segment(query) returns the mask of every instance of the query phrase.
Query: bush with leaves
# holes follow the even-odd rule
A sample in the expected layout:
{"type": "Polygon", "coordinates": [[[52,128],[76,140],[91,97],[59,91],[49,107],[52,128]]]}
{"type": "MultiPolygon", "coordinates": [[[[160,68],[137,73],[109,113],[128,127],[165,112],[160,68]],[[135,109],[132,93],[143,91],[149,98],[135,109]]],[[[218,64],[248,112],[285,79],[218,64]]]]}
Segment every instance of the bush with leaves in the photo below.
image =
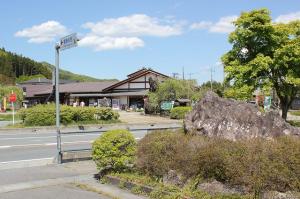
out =
{"type": "Polygon", "coordinates": [[[176,107],[172,109],[171,108],[170,114],[170,118],[173,119],[184,119],[186,114],[192,110],[192,107],[176,107]]]}
{"type": "Polygon", "coordinates": [[[117,120],[119,117],[119,113],[114,111],[113,112],[111,108],[107,108],[103,107],[101,108],[97,108],[95,114],[96,119],[101,120],[117,120]]]}
{"type": "MultiPolygon", "coordinates": [[[[109,121],[110,120],[116,120],[119,118],[119,114],[110,108],[105,108],[83,107],[74,107],[63,105],[62,104],[60,114],[60,122],[65,125],[74,123],[79,122],[91,122],[99,120],[109,121]]],[[[49,105],[39,105],[26,109],[21,109],[19,112],[21,118],[26,126],[49,126],[55,124],[55,107],[53,103],[49,105]]]]}
{"type": "Polygon", "coordinates": [[[92,147],[92,157],[100,171],[104,169],[109,168],[114,171],[123,171],[130,168],[130,166],[135,162],[136,142],[134,136],[130,132],[126,130],[112,130],[106,132],[94,141],[92,147]]]}
{"type": "Polygon", "coordinates": [[[54,105],[38,105],[32,108],[24,109],[24,112],[22,112],[22,116],[24,119],[24,124],[27,126],[47,126],[54,125],[55,123],[55,109],[54,105]]]}
{"type": "Polygon", "coordinates": [[[137,166],[139,170],[153,176],[161,177],[170,170],[175,170],[180,174],[187,179],[196,177],[203,180],[215,179],[221,182],[234,186],[243,186],[256,193],[260,193],[266,190],[274,190],[282,192],[291,191],[300,191],[300,139],[292,137],[280,137],[273,140],[257,139],[232,141],[221,138],[210,138],[199,136],[184,135],[183,133],[165,132],[157,132],[146,135],[138,144],[137,153],[137,166]]]}

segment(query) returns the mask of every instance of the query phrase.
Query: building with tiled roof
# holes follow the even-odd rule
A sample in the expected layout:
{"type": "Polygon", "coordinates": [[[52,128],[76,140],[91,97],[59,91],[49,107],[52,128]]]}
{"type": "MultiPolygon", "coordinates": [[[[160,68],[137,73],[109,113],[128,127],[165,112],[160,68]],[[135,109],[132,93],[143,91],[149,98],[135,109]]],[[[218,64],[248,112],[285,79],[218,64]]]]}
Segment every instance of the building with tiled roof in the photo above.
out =
{"type": "MultiPolygon", "coordinates": [[[[102,99],[106,98],[114,109],[124,109],[128,107],[142,108],[144,105],[144,99],[150,88],[149,79],[151,78],[160,82],[164,81],[168,76],[160,73],[149,68],[143,68],[128,75],[126,80],[120,81],[87,82],[80,82],[62,83],[59,88],[60,96],[60,102],[64,104],[73,105],[74,102],[85,102],[85,105],[92,106],[99,106],[102,99]]],[[[51,80],[41,79],[39,83],[35,80],[22,83],[18,86],[23,89],[25,96],[25,100],[32,104],[50,102],[54,100],[54,88],[51,80]]]]}

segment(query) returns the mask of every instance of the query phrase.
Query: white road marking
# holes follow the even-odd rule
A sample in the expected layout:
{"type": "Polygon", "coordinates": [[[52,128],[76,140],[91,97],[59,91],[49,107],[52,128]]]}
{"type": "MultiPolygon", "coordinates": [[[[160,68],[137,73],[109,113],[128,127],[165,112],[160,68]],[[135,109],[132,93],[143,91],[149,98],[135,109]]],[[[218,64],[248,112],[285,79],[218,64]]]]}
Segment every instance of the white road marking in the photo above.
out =
{"type": "MultiPolygon", "coordinates": [[[[13,137],[7,138],[0,138],[0,141],[11,140],[19,140],[34,139],[43,139],[52,138],[56,138],[56,134],[55,136],[47,136],[31,137],[25,137],[11,138],[13,137]]],[[[76,135],[68,135],[64,134],[63,137],[77,137],[92,136],[100,136],[97,134],[92,134],[76,135]]]]}
{"type": "MultiPolygon", "coordinates": [[[[51,143],[35,144],[19,145],[12,145],[0,146],[0,149],[3,149],[17,147],[27,147],[42,146],[53,146],[57,144],[56,141],[55,143],[51,143]]],[[[60,143],[63,145],[64,144],[72,144],[87,143],[92,143],[93,141],[94,140],[90,141],[90,140],[88,141],[82,141],[68,142],[64,142],[60,143]]]]}
{"type": "Polygon", "coordinates": [[[53,157],[47,157],[47,158],[33,159],[28,159],[22,160],[12,161],[0,162],[0,164],[16,163],[23,162],[37,161],[42,160],[53,160],[53,157]]]}
{"type": "Polygon", "coordinates": [[[0,149],[10,148],[12,146],[0,146],[0,149]]]}

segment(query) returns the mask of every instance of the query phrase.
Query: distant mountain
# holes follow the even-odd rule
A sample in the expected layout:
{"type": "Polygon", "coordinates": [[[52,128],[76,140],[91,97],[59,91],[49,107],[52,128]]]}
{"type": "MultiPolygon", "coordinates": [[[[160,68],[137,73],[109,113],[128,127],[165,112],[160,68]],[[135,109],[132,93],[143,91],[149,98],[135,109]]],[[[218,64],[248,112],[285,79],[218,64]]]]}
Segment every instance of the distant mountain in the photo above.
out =
{"type": "MultiPolygon", "coordinates": [[[[52,78],[52,71],[54,66],[46,62],[38,62],[31,59],[18,54],[7,51],[3,48],[0,51],[0,84],[7,85],[12,85],[16,83],[16,82],[20,82],[24,80],[28,80],[33,79],[37,77],[44,77],[50,79],[52,78]]],[[[60,78],[62,79],[76,81],[84,82],[91,81],[99,81],[116,80],[114,79],[99,79],[91,77],[84,75],[75,74],[71,72],[64,70],[60,70],[60,78]]]]}
{"type": "MultiPolygon", "coordinates": [[[[100,79],[94,78],[89,76],[76,74],[69,71],[64,70],[60,69],[60,78],[66,80],[70,80],[82,82],[91,82],[108,81],[113,81],[118,79],[100,79]]],[[[47,67],[48,68],[52,71],[55,67],[52,65],[46,62],[41,62],[43,66],[47,67]]]]}

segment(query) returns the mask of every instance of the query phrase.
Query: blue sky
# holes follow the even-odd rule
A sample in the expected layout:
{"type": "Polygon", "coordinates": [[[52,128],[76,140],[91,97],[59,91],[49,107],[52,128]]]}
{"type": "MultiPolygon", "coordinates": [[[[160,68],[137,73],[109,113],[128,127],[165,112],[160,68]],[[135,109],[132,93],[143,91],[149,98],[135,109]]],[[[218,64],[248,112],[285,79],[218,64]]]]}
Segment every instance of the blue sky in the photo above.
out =
{"type": "Polygon", "coordinates": [[[286,22],[300,18],[300,5],[299,0],[228,0],[224,1],[218,0],[163,0],[159,1],[133,0],[81,0],[53,0],[49,1],[31,0],[2,0],[0,6],[0,47],[34,59],[38,61],[46,61],[54,65],[54,44],[60,37],[73,32],[77,32],[81,40],[78,47],[61,52],[61,67],[66,70],[99,78],[111,78],[124,79],[126,75],[144,66],[152,68],[168,75],[175,72],[182,73],[182,67],[185,68],[186,77],[189,77],[188,73],[192,73],[191,77],[201,83],[210,79],[210,66],[214,67],[213,79],[221,81],[223,77],[222,68],[218,63],[221,56],[231,48],[228,42],[228,34],[232,29],[231,21],[235,19],[241,12],[259,8],[266,8],[270,9],[274,22],[286,22]]]}

